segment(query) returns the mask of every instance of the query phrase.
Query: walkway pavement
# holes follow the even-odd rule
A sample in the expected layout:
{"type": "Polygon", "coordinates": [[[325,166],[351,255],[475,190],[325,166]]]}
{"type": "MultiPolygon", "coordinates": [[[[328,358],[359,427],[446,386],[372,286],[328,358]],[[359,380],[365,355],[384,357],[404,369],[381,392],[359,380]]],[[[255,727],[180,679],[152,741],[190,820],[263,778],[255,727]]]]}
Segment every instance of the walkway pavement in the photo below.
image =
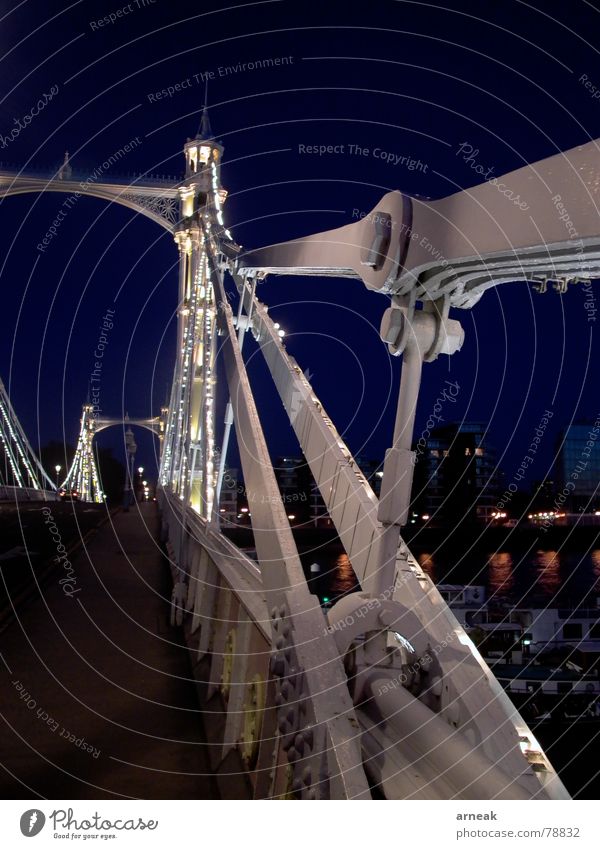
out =
{"type": "Polygon", "coordinates": [[[25,607],[18,620],[0,635],[0,678],[3,695],[0,704],[0,794],[5,798],[87,799],[92,798],[218,798],[215,782],[209,773],[207,748],[187,651],[176,630],[169,628],[170,575],[157,543],[158,516],[155,503],[148,503],[127,513],[117,512],[90,540],[85,551],[72,560],[72,573],[59,566],[43,593],[25,607]]]}

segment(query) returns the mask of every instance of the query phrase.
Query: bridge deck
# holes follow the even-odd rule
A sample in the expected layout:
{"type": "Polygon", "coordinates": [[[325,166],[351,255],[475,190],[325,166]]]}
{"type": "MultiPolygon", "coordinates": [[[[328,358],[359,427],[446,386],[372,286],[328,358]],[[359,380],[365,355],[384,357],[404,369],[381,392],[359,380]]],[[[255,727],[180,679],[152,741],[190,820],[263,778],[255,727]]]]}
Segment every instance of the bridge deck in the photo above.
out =
{"type": "Polygon", "coordinates": [[[170,574],[156,541],[157,521],[156,505],[152,503],[113,516],[72,563],[76,584],[64,585],[80,590],[70,598],[58,583],[65,571],[59,568],[43,595],[30,604],[0,638],[2,688],[0,792],[4,798],[44,797],[49,798],[215,798],[219,796],[208,766],[208,752],[187,653],[176,632],[169,627],[170,574]]]}

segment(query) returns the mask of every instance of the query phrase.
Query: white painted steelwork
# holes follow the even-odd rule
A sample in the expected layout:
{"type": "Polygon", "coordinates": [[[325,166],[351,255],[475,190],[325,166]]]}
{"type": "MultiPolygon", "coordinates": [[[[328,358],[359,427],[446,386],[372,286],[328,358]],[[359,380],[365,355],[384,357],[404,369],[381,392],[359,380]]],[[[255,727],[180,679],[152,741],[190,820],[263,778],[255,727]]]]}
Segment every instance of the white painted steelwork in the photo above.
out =
{"type": "MultiPolygon", "coordinates": [[[[213,765],[218,772],[232,758],[248,771],[253,797],[370,798],[372,782],[386,798],[569,798],[538,743],[437,591],[399,537],[410,499],[413,421],[423,362],[459,351],[464,335],[459,323],[449,317],[450,307],[472,308],[486,288],[507,281],[530,280],[542,291],[551,277],[562,294],[571,282],[600,274],[600,231],[596,203],[600,183],[596,142],[439,201],[427,202],[392,192],[356,224],[243,254],[224,225],[220,166],[223,148],[212,136],[205,111],[199,135],[185,144],[186,173],[183,182],[158,189],[169,201],[179,197],[179,212],[158,213],[151,203],[137,208],[174,233],[180,256],[177,350],[169,409],[164,411],[159,500],[173,578],[171,623],[183,626],[198,679],[208,681],[203,697],[225,720],[213,728],[213,765]],[[385,463],[381,497],[378,501],[298,364],[286,354],[281,333],[255,295],[256,280],[270,273],[335,275],[354,278],[392,299],[382,318],[381,336],[392,354],[405,356],[395,430],[385,463]],[[342,599],[325,615],[308,589],[276,481],[241,351],[246,330],[252,329],[344,547],[361,583],[361,591],[342,599]],[[255,495],[251,515],[257,564],[219,533],[216,505],[227,452],[220,453],[221,474],[215,467],[216,336],[220,335],[229,393],[224,450],[232,425],[236,428],[246,488],[255,495]],[[224,291],[224,274],[231,271],[241,296],[236,319],[224,291]],[[515,206],[501,186],[522,198],[527,209],[515,206]]],[[[86,497],[95,499],[91,410],[85,407],[76,464],[66,480],[81,483],[86,497]]],[[[66,168],[45,183],[0,172],[0,193],[46,190],[68,191],[72,175],[66,168]]],[[[135,206],[123,186],[105,185],[93,194],[135,206]]]]}

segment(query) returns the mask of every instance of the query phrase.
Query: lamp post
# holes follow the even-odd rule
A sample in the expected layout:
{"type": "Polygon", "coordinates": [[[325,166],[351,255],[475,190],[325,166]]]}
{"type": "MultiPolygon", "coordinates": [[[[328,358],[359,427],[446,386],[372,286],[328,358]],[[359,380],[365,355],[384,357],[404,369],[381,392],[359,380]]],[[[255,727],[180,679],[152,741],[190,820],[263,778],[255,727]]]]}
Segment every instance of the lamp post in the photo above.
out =
{"type": "Polygon", "coordinates": [[[58,464],[56,466],[55,464],[56,482],[56,488],[58,492],[59,486],[59,474],[62,468],[62,466],[58,464]]]}

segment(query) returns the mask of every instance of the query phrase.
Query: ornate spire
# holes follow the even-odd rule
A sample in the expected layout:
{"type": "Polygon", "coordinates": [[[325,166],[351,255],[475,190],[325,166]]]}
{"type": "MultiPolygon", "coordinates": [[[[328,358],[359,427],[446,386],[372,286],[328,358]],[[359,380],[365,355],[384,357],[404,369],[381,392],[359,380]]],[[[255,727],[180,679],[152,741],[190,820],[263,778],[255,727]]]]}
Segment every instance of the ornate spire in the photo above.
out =
{"type": "Polygon", "coordinates": [[[204,140],[208,140],[213,138],[213,135],[208,114],[208,79],[205,79],[205,92],[204,103],[199,131],[198,130],[197,138],[204,140]]]}
{"type": "Polygon", "coordinates": [[[69,180],[72,175],[72,168],[70,164],[69,155],[67,150],[64,155],[64,160],[57,173],[58,180],[69,180]]]}
{"type": "Polygon", "coordinates": [[[197,136],[197,138],[204,140],[208,140],[213,138],[213,135],[210,123],[208,112],[208,108],[206,103],[203,108],[201,119],[200,127],[197,136]]]}

